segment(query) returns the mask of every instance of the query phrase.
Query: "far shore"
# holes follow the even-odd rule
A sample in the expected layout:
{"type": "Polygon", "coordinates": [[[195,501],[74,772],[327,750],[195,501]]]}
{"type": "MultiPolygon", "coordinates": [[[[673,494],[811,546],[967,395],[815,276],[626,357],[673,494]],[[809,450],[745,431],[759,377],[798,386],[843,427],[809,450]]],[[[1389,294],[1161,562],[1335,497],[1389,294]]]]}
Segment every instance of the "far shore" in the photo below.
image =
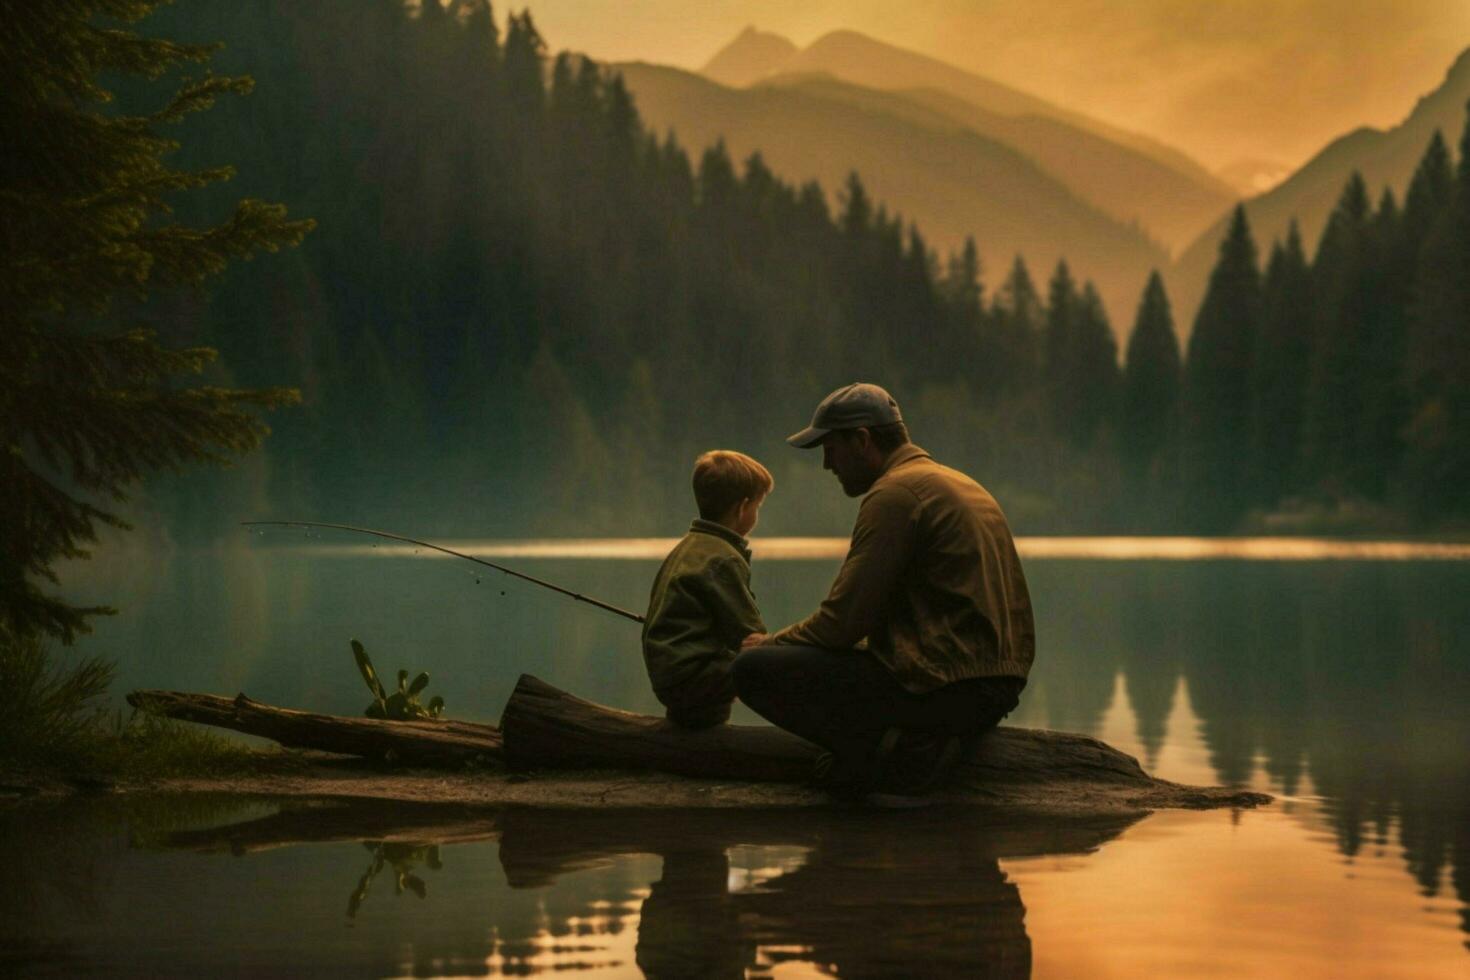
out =
{"type": "MultiPolygon", "coordinates": [[[[1017,536],[1016,543],[1022,557],[1029,560],[1310,561],[1470,561],[1470,538],[1272,535],[1220,537],[1117,535],[1085,536],[1017,536]]],[[[678,540],[671,537],[568,537],[515,539],[434,539],[435,543],[483,558],[642,560],[661,560],[678,540]]],[[[756,534],[750,541],[755,560],[838,560],[846,554],[850,539],[839,537],[766,537],[756,534]]],[[[301,539],[285,533],[266,543],[310,547],[314,552],[335,555],[413,556],[444,559],[450,556],[405,545],[352,541],[347,534],[337,540],[301,539]]]]}

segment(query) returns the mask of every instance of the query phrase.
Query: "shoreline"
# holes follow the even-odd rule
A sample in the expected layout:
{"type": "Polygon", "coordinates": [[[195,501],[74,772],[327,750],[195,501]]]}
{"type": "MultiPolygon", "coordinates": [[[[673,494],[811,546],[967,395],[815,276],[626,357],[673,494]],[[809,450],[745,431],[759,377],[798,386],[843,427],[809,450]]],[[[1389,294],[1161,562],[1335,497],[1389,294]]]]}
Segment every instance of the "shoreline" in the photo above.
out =
{"type": "MultiPolygon", "coordinates": [[[[497,767],[459,771],[374,766],[357,759],[314,752],[263,751],[244,769],[232,773],[181,775],[152,779],[67,779],[53,775],[0,774],[0,811],[19,806],[45,805],[85,797],[116,799],[165,796],[229,796],[243,799],[311,799],[349,804],[392,804],[464,807],[487,810],[518,809],[577,810],[609,809],[852,810],[866,805],[838,802],[818,790],[803,785],[692,778],[661,773],[605,770],[567,770],[520,773],[497,767]]],[[[1009,814],[1062,819],[1140,815],[1162,809],[1249,809],[1274,802],[1267,794],[1226,787],[1192,787],[1154,779],[1147,785],[1061,779],[998,784],[992,788],[952,790],[918,801],[901,798],[879,798],[879,805],[960,808],[982,815],[1009,814]]]]}

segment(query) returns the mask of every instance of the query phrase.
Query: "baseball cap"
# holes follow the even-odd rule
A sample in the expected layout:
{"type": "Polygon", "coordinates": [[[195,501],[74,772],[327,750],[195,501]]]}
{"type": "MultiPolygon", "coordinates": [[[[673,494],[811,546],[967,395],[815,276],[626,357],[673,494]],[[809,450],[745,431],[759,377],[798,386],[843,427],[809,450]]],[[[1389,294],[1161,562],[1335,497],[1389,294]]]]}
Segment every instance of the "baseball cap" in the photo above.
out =
{"type": "Polygon", "coordinates": [[[789,444],[798,448],[811,448],[819,444],[830,431],[879,426],[903,421],[897,401],[884,389],[876,384],[859,382],[847,385],[827,395],[816,408],[809,426],[786,438],[789,444]]]}

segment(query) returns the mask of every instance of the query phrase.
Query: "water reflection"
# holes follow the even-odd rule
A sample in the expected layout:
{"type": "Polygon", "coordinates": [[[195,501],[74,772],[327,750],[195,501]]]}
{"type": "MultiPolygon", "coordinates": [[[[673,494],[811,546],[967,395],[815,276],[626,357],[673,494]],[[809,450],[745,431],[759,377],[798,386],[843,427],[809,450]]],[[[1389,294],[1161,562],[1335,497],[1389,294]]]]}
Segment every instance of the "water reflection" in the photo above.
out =
{"type": "Polygon", "coordinates": [[[595,937],[619,934],[636,920],[635,962],[648,977],[738,977],[764,974],[783,962],[805,963],[848,977],[907,975],[1029,977],[1032,957],[1021,894],[998,865],[1003,858],[1090,853],[1120,834],[1138,818],[1062,822],[1045,825],[977,821],[965,812],[881,813],[774,811],[508,811],[493,815],[432,808],[373,806],[294,808],[234,825],[170,833],[161,840],[169,848],[248,855],[292,844],[335,842],[364,832],[374,866],[348,899],[348,916],[357,916],[368,879],[386,868],[421,899],[429,893],[412,871],[420,865],[443,869],[442,846],[499,839],[498,861],[512,890],[546,891],[564,877],[583,875],[642,853],[662,861],[657,879],[622,896],[582,891],[571,904],[543,901],[551,916],[540,921],[497,915],[497,941],[485,949],[432,950],[434,960],[462,965],[476,957],[506,973],[530,973],[574,964],[595,966],[608,945],[595,937]]]}
{"type": "Polygon", "coordinates": [[[1001,858],[1041,853],[1056,854],[1090,852],[1121,833],[1133,819],[1063,824],[1044,829],[978,823],[962,814],[844,814],[742,813],[721,811],[535,814],[513,811],[505,815],[500,857],[512,887],[538,887],[621,852],[653,853],[662,859],[662,873],[641,906],[636,961],[649,977],[737,977],[787,961],[811,962],[844,977],[911,975],[1029,977],[1031,954],[1020,893],[998,866],[1001,858]],[[771,850],[802,848],[801,859],[755,877],[755,886],[731,888],[730,850],[737,845],[771,850]]]}
{"type": "MultiPolygon", "coordinates": [[[[1192,770],[1161,768],[1160,775],[1178,779],[1262,784],[1287,795],[1297,794],[1309,777],[1340,852],[1351,858],[1371,839],[1398,840],[1408,869],[1428,897],[1444,887],[1446,874],[1461,903],[1470,903],[1470,764],[1470,628],[1470,569],[1460,565],[1329,564],[1305,567],[1146,564],[1104,574],[1085,563],[1040,563],[1030,566],[1046,651],[1027,694],[1040,693],[1013,720],[1096,732],[1120,676],[1135,716],[1137,742],[1154,762],[1165,743],[1183,744],[1193,733],[1168,730],[1180,691],[1186,689],[1210,765],[1192,770]]],[[[1462,924],[1470,935],[1470,915],[1462,911],[1462,924]]]]}
{"type": "MultiPolygon", "coordinates": [[[[1252,783],[1283,795],[1321,794],[1311,816],[1335,849],[1350,860],[1381,839],[1402,853],[1402,867],[1427,896],[1449,889],[1461,899],[1464,934],[1470,931],[1470,711],[1470,562],[1431,560],[1328,560],[1336,558],[1450,558],[1466,545],[1404,546],[1392,554],[1368,542],[1293,542],[1272,561],[1191,561],[1179,542],[1164,559],[1119,560],[1142,545],[1076,542],[1044,545],[1061,554],[1106,554],[1107,560],[1041,559],[1035,544],[1027,566],[1039,624],[1039,658],[1014,723],[1105,734],[1171,779],[1252,783]]],[[[128,563],[95,562],[82,598],[117,598],[125,613],[102,627],[86,651],[117,657],[122,685],[247,692],[260,699],[345,713],[360,711],[360,695],[344,641],[354,635],[431,671],[460,718],[493,721],[521,671],[533,671],[586,697],[636,710],[656,711],[637,650],[636,627],[508,580],[478,585],[460,563],[347,549],[273,547],[175,555],[149,575],[147,590],[133,595],[128,563]]],[[[757,556],[753,584],[769,623],[785,623],[807,612],[820,599],[836,567],[836,557],[786,561],[757,556]]],[[[655,560],[601,561],[521,557],[526,570],[628,608],[642,605],[655,560]]],[[[1211,547],[1249,551],[1246,544],[1226,542],[1211,547]]],[[[826,554],[808,541],[802,554],[826,554]]]]}
{"type": "Polygon", "coordinates": [[[206,803],[186,799],[85,802],[0,814],[0,835],[14,888],[0,891],[0,967],[34,975],[202,976],[222,973],[378,976],[519,975],[576,970],[611,976],[1016,976],[1137,975],[1150,963],[1174,963],[1166,972],[1286,973],[1356,941],[1368,944],[1361,959],[1339,964],[1342,975],[1423,975],[1454,966],[1453,931],[1420,923],[1447,910],[1440,902],[1417,903],[1380,870],[1387,858],[1365,854],[1357,900],[1284,806],[1250,814],[1235,828],[1226,814],[1167,813],[1152,818],[1050,823],[983,818],[971,811],[496,811],[398,804],[206,803]]]}

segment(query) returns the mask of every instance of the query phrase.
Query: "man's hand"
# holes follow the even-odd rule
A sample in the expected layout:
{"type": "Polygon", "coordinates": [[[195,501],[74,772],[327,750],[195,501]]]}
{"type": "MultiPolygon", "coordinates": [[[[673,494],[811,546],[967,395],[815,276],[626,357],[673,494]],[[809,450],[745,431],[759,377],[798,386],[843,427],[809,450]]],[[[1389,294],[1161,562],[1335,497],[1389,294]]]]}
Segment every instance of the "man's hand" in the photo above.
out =
{"type": "Polygon", "coordinates": [[[754,647],[768,644],[770,639],[770,634],[766,633],[750,633],[741,641],[741,651],[754,647]]]}

